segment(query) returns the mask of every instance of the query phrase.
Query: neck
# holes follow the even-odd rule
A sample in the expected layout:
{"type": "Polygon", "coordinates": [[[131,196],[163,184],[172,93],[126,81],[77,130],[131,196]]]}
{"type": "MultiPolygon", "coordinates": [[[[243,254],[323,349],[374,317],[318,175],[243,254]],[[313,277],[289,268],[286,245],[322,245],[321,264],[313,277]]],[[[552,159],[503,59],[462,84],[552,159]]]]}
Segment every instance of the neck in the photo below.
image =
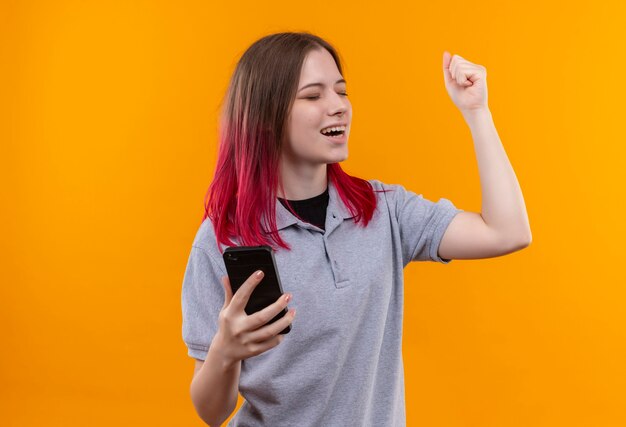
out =
{"type": "Polygon", "coordinates": [[[278,189],[278,197],[289,200],[303,200],[312,198],[323,193],[327,187],[327,164],[295,164],[287,161],[283,158],[281,162],[281,177],[284,193],[278,189]]]}

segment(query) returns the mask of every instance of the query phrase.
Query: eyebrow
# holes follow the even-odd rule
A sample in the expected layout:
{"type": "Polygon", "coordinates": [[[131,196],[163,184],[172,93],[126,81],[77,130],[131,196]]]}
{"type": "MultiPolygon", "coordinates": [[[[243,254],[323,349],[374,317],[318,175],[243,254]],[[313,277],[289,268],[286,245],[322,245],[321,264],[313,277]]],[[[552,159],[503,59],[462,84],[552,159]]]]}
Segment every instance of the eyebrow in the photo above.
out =
{"type": "MultiPolygon", "coordinates": [[[[324,84],[322,83],[317,82],[315,83],[311,83],[304,86],[298,90],[298,92],[306,88],[314,86],[322,86],[323,88],[324,84]]],[[[340,79],[336,81],[335,84],[342,83],[346,83],[346,81],[344,79],[340,79]]]]}

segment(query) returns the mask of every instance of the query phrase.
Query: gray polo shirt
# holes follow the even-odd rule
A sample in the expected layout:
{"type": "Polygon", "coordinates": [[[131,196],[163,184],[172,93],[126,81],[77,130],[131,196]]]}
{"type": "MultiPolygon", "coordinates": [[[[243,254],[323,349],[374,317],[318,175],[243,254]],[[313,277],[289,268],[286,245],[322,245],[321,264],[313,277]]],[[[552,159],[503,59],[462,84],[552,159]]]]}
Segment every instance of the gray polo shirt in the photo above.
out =
{"type": "MultiPolygon", "coordinates": [[[[367,228],[354,224],[353,217],[341,201],[333,184],[329,181],[329,199],[325,231],[297,219],[277,199],[276,218],[281,237],[291,246],[291,252],[281,248],[274,254],[283,289],[294,296],[288,307],[298,310],[291,329],[281,344],[261,354],[242,361],[239,390],[245,401],[228,425],[232,427],[279,426],[406,426],[404,376],[402,355],[403,269],[410,261],[434,261],[446,264],[451,261],[438,257],[438,248],[444,232],[455,215],[460,212],[449,199],[442,198],[435,203],[400,186],[369,180],[375,190],[392,190],[384,193],[376,193],[377,207],[367,228]]],[[[220,278],[226,275],[223,259],[218,249],[211,220],[205,219],[195,236],[182,285],[183,339],[190,357],[204,360],[218,325],[218,315],[224,302],[224,293],[220,278]]]]}

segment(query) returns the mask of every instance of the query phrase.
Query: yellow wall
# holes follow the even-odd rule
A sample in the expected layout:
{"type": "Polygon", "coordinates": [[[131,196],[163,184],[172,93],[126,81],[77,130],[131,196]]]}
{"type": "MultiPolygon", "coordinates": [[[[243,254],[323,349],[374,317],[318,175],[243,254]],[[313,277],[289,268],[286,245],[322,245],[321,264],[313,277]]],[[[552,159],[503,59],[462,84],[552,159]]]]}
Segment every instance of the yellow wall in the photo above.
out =
{"type": "Polygon", "coordinates": [[[499,1],[385,2],[226,2],[229,7],[208,2],[53,1],[31,2],[3,1],[0,7],[0,177],[1,181],[0,422],[3,426],[201,426],[188,395],[193,366],[181,338],[180,290],[189,249],[202,215],[202,200],[215,164],[217,108],[239,55],[256,39],[271,32],[307,30],[318,34],[335,44],[346,61],[345,75],[354,111],[347,172],[402,185],[433,200],[446,196],[465,211],[481,211],[480,184],[471,133],[444,89],[441,59],[444,49],[488,68],[489,103],[498,131],[523,190],[533,234],[531,247],[505,257],[438,264],[417,262],[407,267],[404,355],[409,426],[626,426],[626,321],[623,276],[624,206],[624,118],[624,2],[503,3],[499,1]]]}

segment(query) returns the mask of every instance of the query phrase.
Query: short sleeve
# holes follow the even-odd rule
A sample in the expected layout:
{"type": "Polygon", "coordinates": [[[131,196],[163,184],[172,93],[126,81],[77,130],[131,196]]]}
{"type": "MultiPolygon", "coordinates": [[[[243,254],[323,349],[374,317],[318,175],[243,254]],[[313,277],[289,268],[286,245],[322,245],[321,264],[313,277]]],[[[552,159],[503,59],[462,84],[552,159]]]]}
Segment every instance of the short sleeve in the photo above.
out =
{"type": "Polygon", "coordinates": [[[390,191],[385,193],[393,211],[394,206],[400,234],[404,267],[411,261],[433,261],[448,265],[452,260],[441,258],[438,254],[439,245],[448,226],[456,214],[464,210],[457,209],[451,201],[445,198],[441,198],[436,202],[427,199],[422,196],[406,189],[402,186],[385,184],[383,188],[390,191]]]}
{"type": "Polygon", "coordinates": [[[194,245],[191,250],[182,285],[182,311],[183,319],[182,330],[183,340],[187,347],[189,356],[201,360],[205,360],[211,342],[218,329],[219,324],[218,317],[224,303],[225,295],[221,279],[223,275],[216,263],[206,250],[194,245]]]}

